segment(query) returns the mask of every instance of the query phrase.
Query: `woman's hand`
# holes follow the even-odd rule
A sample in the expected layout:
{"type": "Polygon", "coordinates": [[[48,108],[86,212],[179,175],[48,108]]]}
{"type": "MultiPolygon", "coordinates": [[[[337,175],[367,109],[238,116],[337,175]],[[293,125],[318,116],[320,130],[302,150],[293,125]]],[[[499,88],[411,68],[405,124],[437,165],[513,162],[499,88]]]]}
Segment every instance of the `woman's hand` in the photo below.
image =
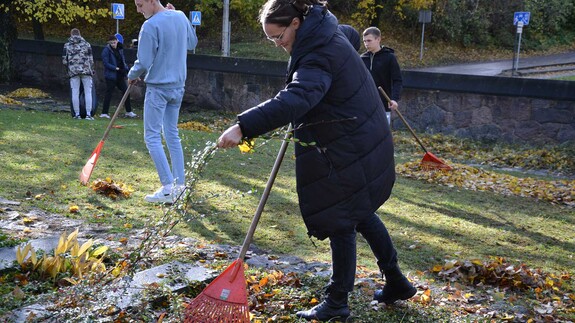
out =
{"type": "Polygon", "coordinates": [[[240,144],[242,140],[243,136],[240,126],[237,124],[230,127],[222,133],[222,134],[218,139],[217,144],[219,148],[229,148],[234,147],[240,144]]]}

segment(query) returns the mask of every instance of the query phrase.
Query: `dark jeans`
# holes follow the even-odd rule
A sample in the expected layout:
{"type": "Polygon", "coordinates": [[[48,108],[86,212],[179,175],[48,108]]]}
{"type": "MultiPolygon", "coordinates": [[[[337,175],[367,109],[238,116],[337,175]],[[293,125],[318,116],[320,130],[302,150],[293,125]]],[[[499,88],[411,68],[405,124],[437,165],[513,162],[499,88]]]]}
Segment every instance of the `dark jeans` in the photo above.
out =
{"type": "Polygon", "coordinates": [[[394,247],[390,236],[385,226],[378,216],[374,213],[363,222],[358,224],[354,232],[329,236],[332,253],[332,269],[333,271],[330,284],[330,288],[337,291],[346,292],[352,292],[354,284],[356,269],[356,232],[358,232],[365,238],[377,260],[378,267],[382,272],[393,267],[397,264],[397,253],[394,247]]]}
{"type": "MultiPolygon", "coordinates": [[[[110,79],[106,79],[106,92],[103,104],[102,114],[109,114],[109,110],[111,98],[113,92],[116,87],[120,90],[123,95],[127,89],[127,83],[124,77],[118,77],[114,80],[110,79]]],[[[128,96],[125,102],[125,108],[126,112],[131,112],[132,110],[131,108],[130,97],[128,96]]]]}

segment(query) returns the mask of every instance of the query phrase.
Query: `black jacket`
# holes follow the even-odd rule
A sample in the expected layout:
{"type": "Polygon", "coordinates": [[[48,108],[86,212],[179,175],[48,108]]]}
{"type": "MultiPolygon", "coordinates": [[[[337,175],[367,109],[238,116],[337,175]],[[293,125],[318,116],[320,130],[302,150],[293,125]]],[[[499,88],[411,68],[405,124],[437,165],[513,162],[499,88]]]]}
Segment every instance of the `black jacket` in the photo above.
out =
{"type": "Polygon", "coordinates": [[[322,240],[335,233],[353,231],[358,222],[376,211],[389,198],[395,178],[392,136],[374,83],[363,63],[342,32],[338,30],[336,17],[323,8],[314,6],[298,30],[288,66],[287,86],[273,98],[240,114],[238,118],[244,136],[252,138],[291,122],[296,129],[295,136],[299,141],[314,145],[295,144],[297,189],[300,209],[309,234],[322,240]]]}
{"type": "MultiPolygon", "coordinates": [[[[370,72],[375,82],[376,86],[381,86],[392,100],[399,101],[401,96],[402,86],[402,79],[400,67],[394,54],[394,50],[388,47],[382,47],[379,51],[374,54],[368,51],[362,54],[361,57],[366,66],[370,72]]],[[[382,100],[387,111],[390,111],[387,102],[384,96],[380,94],[382,100]]]]}
{"type": "Polygon", "coordinates": [[[117,45],[119,53],[122,61],[118,63],[116,56],[114,54],[114,50],[108,43],[103,49],[101,55],[104,67],[104,75],[106,79],[116,80],[119,74],[122,76],[126,76],[129,69],[126,63],[124,54],[123,49],[119,48],[120,44],[117,45]],[[116,67],[120,67],[120,71],[116,71],[116,67]]]}

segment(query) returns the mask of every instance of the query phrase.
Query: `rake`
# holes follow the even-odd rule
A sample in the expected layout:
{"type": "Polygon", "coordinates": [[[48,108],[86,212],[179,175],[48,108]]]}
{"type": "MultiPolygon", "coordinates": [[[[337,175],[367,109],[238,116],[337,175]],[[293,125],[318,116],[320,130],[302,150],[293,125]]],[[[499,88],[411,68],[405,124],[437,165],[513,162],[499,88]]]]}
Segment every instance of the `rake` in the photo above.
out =
{"type": "MultiPolygon", "coordinates": [[[[451,170],[452,168],[432,153],[428,151],[406,120],[398,109],[394,109],[394,110],[412,135],[424,151],[425,153],[420,163],[420,166],[425,169],[430,169],[451,170]]],[[[386,99],[389,105],[391,105],[391,100],[387,94],[382,87],[377,87],[381,93],[386,99]]]]}
{"type": "Polygon", "coordinates": [[[270,175],[247,234],[244,240],[241,250],[237,259],[214,280],[195,298],[186,306],[184,323],[235,323],[250,322],[249,310],[244,269],[244,259],[274,182],[280,167],[288,145],[292,128],[290,124],[281,146],[270,175]]]}
{"type": "Polygon", "coordinates": [[[101,140],[84,166],[80,174],[79,179],[82,185],[87,185],[87,184],[96,165],[97,161],[99,157],[105,141],[107,138],[112,127],[114,122],[128,97],[132,86],[132,84],[129,84],[116,110],[109,123],[101,140]]]}

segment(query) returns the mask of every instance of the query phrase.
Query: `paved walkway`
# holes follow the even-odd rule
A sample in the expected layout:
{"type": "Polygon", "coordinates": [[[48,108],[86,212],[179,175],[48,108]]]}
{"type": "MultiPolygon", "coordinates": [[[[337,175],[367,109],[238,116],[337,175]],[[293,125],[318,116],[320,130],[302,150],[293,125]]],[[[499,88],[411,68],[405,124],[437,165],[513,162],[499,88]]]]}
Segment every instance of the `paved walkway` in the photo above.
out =
{"type": "MultiPolygon", "coordinates": [[[[418,71],[453,74],[477,75],[486,76],[494,76],[499,75],[505,71],[513,69],[513,62],[512,58],[507,60],[503,60],[487,62],[482,62],[461,64],[446,66],[431,67],[427,68],[415,69],[414,70],[418,71]]],[[[519,68],[526,68],[549,65],[564,64],[575,64],[575,51],[566,53],[544,56],[522,58],[520,54],[519,61],[519,68]]]]}

